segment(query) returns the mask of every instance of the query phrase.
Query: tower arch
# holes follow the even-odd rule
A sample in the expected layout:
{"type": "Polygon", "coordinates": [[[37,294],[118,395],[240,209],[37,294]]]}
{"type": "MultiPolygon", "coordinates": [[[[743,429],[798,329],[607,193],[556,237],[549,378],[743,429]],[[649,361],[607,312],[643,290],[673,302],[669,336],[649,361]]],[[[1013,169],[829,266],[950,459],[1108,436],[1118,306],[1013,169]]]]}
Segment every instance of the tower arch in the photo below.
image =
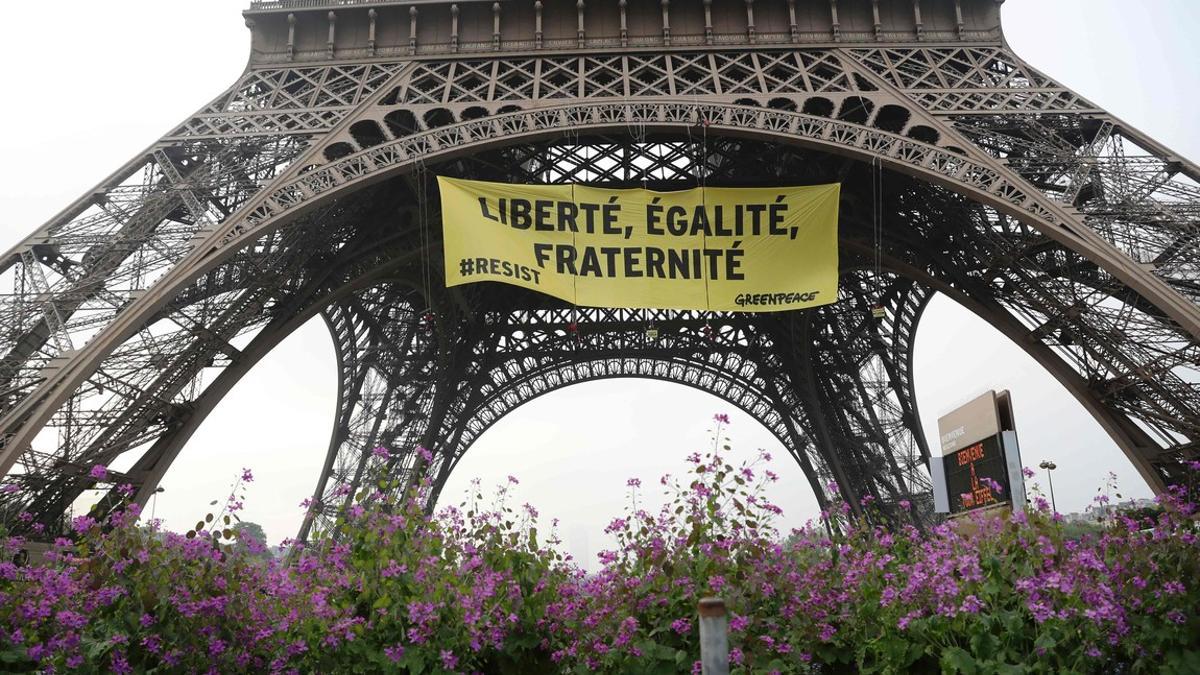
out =
{"type": "MultiPolygon", "coordinates": [[[[0,307],[9,328],[0,363],[0,465],[27,490],[0,503],[9,515],[32,507],[42,525],[52,525],[88,480],[77,467],[140,452],[128,480],[144,491],[197,418],[255,352],[236,348],[232,338],[265,322],[281,333],[299,316],[321,311],[353,336],[397,332],[435,359],[406,372],[404,392],[347,342],[344,401],[356,401],[364,386],[394,391],[398,411],[349,406],[345,425],[385,429],[403,445],[473,418],[476,402],[421,386],[454,379],[428,364],[468,364],[471,351],[491,331],[479,306],[552,315],[564,308],[489,288],[449,292],[435,284],[436,215],[428,180],[435,170],[526,183],[581,177],[608,184],[686,185],[724,175],[733,184],[840,180],[861,196],[846,203],[843,233],[845,299],[839,308],[753,324],[787,336],[766,352],[791,379],[771,396],[786,403],[800,436],[811,440],[814,476],[835,480],[846,494],[894,495],[915,485],[919,462],[901,462],[904,444],[921,444],[906,367],[908,337],[932,288],[975,307],[1054,372],[1115,437],[1150,484],[1161,489],[1198,450],[1196,231],[1197,168],[1024,63],[1005,46],[995,2],[962,2],[964,22],[926,7],[925,23],[865,24],[855,3],[844,3],[842,22],[784,25],[788,13],[762,9],[763,20],[743,34],[715,32],[681,6],[670,39],[647,24],[621,36],[615,15],[563,38],[507,21],[499,45],[464,35],[442,44],[430,36],[451,34],[424,24],[397,45],[306,44],[308,30],[284,52],[275,19],[287,8],[302,25],[325,17],[284,0],[251,6],[254,59],[234,86],[14,249],[0,264],[0,281],[11,290],[0,307]],[[885,182],[887,272],[870,267],[861,195],[872,168],[885,182]],[[369,329],[361,305],[380,302],[379,288],[396,288],[383,326],[369,329]],[[753,163],[738,152],[816,159],[824,174],[805,173],[802,162],[753,163]],[[864,387],[858,361],[827,355],[866,354],[888,394],[864,387]],[[63,430],[53,449],[34,443],[47,425],[63,430]],[[882,329],[863,322],[873,301],[886,308],[882,329]],[[399,424],[419,413],[430,420],[426,426],[399,424]],[[1143,154],[1130,163],[1125,144],[1143,154]]],[[[363,453],[335,429],[323,485],[363,453]]],[[[352,26],[364,3],[336,2],[340,21],[352,26]]],[[[714,6],[732,27],[743,3],[716,0],[714,6]]],[[[745,317],[720,317],[735,330],[751,325],[745,317]]],[[[447,446],[443,467],[460,451],[447,446]]],[[[593,323],[612,325],[598,309],[593,323]]],[[[271,332],[254,349],[270,349],[271,332]]]]}

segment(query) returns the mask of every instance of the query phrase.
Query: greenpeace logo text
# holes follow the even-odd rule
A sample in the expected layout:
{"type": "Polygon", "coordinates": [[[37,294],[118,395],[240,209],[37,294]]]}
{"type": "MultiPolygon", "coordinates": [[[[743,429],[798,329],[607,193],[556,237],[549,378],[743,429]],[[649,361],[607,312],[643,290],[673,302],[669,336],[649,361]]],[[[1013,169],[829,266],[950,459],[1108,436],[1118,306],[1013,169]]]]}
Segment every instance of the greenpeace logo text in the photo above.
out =
{"type": "Polygon", "coordinates": [[[819,295],[818,291],[802,293],[777,293],[755,294],[740,294],[735,297],[735,304],[740,307],[753,306],[778,306],[813,302],[819,295]]]}

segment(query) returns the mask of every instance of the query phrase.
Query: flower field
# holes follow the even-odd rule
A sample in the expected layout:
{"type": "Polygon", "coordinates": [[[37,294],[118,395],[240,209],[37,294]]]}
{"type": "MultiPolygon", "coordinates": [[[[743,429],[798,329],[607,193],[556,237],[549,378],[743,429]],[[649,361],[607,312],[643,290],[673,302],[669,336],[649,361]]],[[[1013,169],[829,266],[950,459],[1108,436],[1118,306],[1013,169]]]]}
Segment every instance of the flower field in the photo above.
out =
{"type": "MultiPolygon", "coordinates": [[[[1165,494],[1156,513],[1136,519],[1118,514],[1085,535],[1072,534],[1044,507],[1006,518],[977,518],[967,526],[877,528],[851,517],[847,504],[837,504],[806,529],[781,534],[774,526],[779,510],[762,497],[762,487],[773,479],[767,455],[736,467],[725,461],[728,448],[718,441],[709,452],[690,457],[690,473],[648,485],[629,479],[629,507],[608,526],[618,546],[602,553],[600,570],[589,574],[561,553],[553,528],[544,529],[534,506],[510,504],[509,487],[470,494],[464,504],[427,516],[416,498],[390,499],[397,486],[382,481],[354,496],[343,517],[341,537],[313,542],[279,561],[231,526],[253,478],[246,471],[222,513],[206,516],[191,533],[173,534],[140,522],[132,505],[107,524],[77,517],[72,538],[60,540],[42,565],[0,564],[0,671],[161,672],[661,673],[698,672],[697,600],[720,596],[730,609],[730,659],[737,673],[946,672],[979,673],[1200,672],[1200,530],[1196,502],[1200,464],[1194,465],[1192,485],[1165,494]],[[659,489],[666,499],[644,506],[659,489]]],[[[4,560],[11,561],[22,542],[6,538],[4,560]]]]}

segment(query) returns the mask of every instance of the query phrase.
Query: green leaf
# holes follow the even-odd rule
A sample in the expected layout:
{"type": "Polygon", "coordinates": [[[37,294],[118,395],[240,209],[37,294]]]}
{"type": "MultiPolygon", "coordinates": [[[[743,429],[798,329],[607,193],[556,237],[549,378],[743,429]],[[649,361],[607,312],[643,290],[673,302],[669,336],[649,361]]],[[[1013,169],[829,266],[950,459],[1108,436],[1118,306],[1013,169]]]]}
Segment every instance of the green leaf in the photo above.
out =
{"type": "Polygon", "coordinates": [[[1041,648],[1047,650],[1047,651],[1052,650],[1057,646],[1057,642],[1050,634],[1043,634],[1038,636],[1034,644],[1035,648],[1041,648]]]}
{"type": "Polygon", "coordinates": [[[977,671],[975,659],[967,652],[961,648],[957,647],[948,647],[943,651],[940,662],[943,672],[958,673],[962,673],[965,675],[972,675],[977,671]]]}
{"type": "Polygon", "coordinates": [[[982,659],[988,659],[992,657],[999,648],[999,640],[995,635],[985,632],[980,632],[972,636],[970,640],[970,644],[972,652],[975,658],[982,659]]]}
{"type": "Polygon", "coordinates": [[[1165,665],[1164,663],[1163,672],[1173,674],[1195,673],[1200,672],[1200,651],[1192,650],[1172,650],[1166,654],[1165,665]]]}

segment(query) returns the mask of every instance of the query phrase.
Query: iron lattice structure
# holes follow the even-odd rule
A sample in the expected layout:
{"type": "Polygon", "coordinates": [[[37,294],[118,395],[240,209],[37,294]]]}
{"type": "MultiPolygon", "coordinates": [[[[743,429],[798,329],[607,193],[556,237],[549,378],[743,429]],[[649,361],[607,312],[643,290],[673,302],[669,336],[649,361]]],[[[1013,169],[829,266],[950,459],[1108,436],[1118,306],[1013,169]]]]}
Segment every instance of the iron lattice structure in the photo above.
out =
{"type": "Polygon", "coordinates": [[[1200,169],[1020,60],[1002,39],[999,0],[619,0],[475,1],[273,0],[254,3],[245,16],[253,38],[250,66],[232,87],[6,254],[0,271],[0,462],[12,485],[0,505],[12,528],[52,535],[79,496],[97,487],[87,467],[121,461],[143,504],[195,429],[237,381],[292,330],[320,313],[334,335],[340,372],[337,419],[302,536],[333,530],[347,490],[358,486],[381,444],[405,453],[385,469],[407,482],[428,475],[438,489],[474,440],[501,416],[533,397],[579,382],[623,375],[673,380],[708,391],[755,415],[788,446],[823,504],[831,482],[853,503],[871,494],[893,519],[903,498],[928,507],[927,449],[914,403],[912,353],[916,326],[932,293],[943,293],[981,316],[1039,361],[1095,416],[1156,491],[1177,479],[1200,439],[1200,187],[1200,169]],[[512,287],[484,284],[448,291],[443,285],[434,174],[518,182],[584,182],[615,186],[843,184],[841,302],[806,312],[759,316],[572,308],[512,287]],[[410,451],[419,443],[434,449],[433,462],[420,462],[410,451]]]}

